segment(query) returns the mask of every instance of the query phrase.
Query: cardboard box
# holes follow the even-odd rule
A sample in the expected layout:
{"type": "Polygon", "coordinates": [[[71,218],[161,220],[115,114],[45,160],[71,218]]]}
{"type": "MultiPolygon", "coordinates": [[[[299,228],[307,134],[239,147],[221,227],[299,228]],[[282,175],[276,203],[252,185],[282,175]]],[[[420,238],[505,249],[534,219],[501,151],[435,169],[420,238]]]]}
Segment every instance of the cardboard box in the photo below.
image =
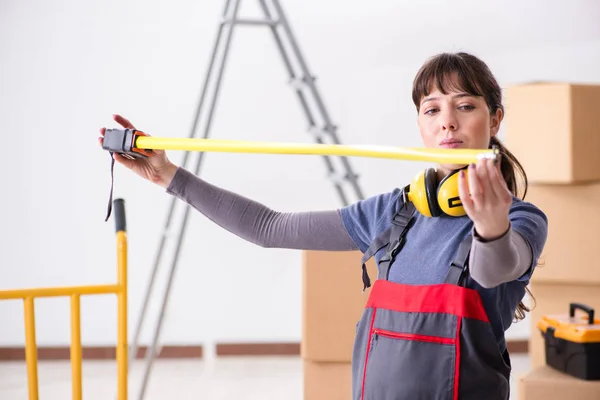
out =
{"type": "MultiPolygon", "coordinates": [[[[544,264],[537,267],[532,278],[532,282],[573,283],[600,284],[600,255],[599,251],[600,237],[600,209],[600,183],[564,185],[542,185],[538,184],[530,185],[525,199],[534,204],[542,210],[548,217],[548,238],[540,260],[544,264]]],[[[598,135],[600,138],[600,126],[598,135]]]]}
{"type": "Polygon", "coordinates": [[[579,400],[596,400],[600,399],[600,381],[586,381],[575,378],[546,366],[542,366],[533,370],[519,379],[518,384],[518,400],[564,400],[568,399],[579,400]]]}
{"type": "Polygon", "coordinates": [[[315,362],[303,360],[304,380],[304,400],[346,400],[351,399],[352,395],[351,367],[351,363],[315,362]]]}
{"type": "Polygon", "coordinates": [[[537,368],[546,365],[545,358],[545,345],[544,340],[539,330],[536,326],[537,322],[546,314],[568,314],[569,310],[569,304],[573,302],[586,304],[600,312],[600,285],[581,285],[548,283],[532,282],[529,288],[535,298],[535,306],[530,314],[530,328],[529,351],[532,368],[537,368]]]}
{"type": "MultiPolygon", "coordinates": [[[[370,288],[363,292],[361,261],[362,254],[358,251],[344,252],[306,251],[303,255],[302,331],[301,354],[303,359],[314,361],[345,362],[351,362],[354,341],[356,332],[356,326],[360,318],[369,295],[370,288]]],[[[377,279],[376,265],[373,258],[367,263],[368,271],[372,284],[377,279]]]]}
{"type": "Polygon", "coordinates": [[[600,122],[600,85],[588,85],[564,83],[532,83],[506,88],[505,93],[505,142],[509,150],[519,159],[532,183],[579,183],[589,181],[600,181],[600,159],[597,154],[600,144],[598,129],[600,122]]]}

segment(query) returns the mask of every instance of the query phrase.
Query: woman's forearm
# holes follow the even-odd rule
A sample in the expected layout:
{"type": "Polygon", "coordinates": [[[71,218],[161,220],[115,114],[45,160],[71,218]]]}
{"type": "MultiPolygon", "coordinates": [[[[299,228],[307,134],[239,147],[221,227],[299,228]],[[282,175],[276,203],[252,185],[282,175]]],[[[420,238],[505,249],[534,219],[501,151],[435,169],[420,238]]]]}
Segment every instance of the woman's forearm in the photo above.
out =
{"type": "Polygon", "coordinates": [[[480,285],[486,288],[491,288],[518,278],[524,274],[531,267],[532,261],[532,252],[526,240],[516,231],[511,227],[503,236],[492,241],[487,242],[479,240],[475,231],[470,256],[470,274],[480,285]]]}
{"type": "Polygon", "coordinates": [[[211,184],[182,168],[178,168],[173,178],[166,188],[167,192],[181,199],[193,207],[219,226],[240,237],[261,247],[336,251],[355,250],[358,248],[347,232],[337,210],[290,213],[283,213],[275,211],[258,202],[211,184]]]}

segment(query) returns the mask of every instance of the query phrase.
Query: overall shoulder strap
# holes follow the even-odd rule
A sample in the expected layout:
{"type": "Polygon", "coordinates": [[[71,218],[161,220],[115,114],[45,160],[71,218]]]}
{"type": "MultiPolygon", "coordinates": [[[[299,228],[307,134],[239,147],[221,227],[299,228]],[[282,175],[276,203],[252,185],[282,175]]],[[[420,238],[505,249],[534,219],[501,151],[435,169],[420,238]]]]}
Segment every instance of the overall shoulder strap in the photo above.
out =
{"type": "Polygon", "coordinates": [[[468,263],[472,242],[472,235],[468,235],[460,244],[456,255],[448,270],[445,280],[446,283],[462,286],[466,283],[466,279],[468,275],[468,263]]]}
{"type": "Polygon", "coordinates": [[[406,201],[405,193],[403,190],[403,201],[400,208],[394,215],[390,227],[378,235],[364,254],[361,261],[362,267],[363,291],[371,285],[370,279],[367,272],[366,266],[366,262],[378,252],[383,247],[387,246],[386,254],[382,258],[379,263],[379,270],[381,279],[387,279],[389,268],[395,257],[404,244],[404,238],[406,233],[412,224],[413,219],[413,215],[415,211],[414,205],[410,202],[406,201]]]}

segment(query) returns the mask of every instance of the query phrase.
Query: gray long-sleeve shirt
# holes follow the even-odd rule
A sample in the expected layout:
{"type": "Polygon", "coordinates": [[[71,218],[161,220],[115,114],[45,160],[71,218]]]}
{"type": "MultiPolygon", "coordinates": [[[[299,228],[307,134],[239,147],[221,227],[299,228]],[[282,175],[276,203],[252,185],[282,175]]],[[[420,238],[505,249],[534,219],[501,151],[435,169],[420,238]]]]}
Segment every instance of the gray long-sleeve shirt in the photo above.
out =
{"type": "MultiPolygon", "coordinates": [[[[166,192],[180,198],[218,225],[239,237],[263,247],[314,250],[341,251],[357,250],[358,246],[348,233],[338,210],[313,211],[288,213],[275,211],[265,205],[253,200],[211,184],[182,168],[177,171],[166,192]]],[[[470,274],[482,287],[492,287],[515,279],[523,275],[532,265],[532,249],[522,235],[511,228],[501,237],[492,241],[483,241],[475,233],[470,256],[470,274]]]]}

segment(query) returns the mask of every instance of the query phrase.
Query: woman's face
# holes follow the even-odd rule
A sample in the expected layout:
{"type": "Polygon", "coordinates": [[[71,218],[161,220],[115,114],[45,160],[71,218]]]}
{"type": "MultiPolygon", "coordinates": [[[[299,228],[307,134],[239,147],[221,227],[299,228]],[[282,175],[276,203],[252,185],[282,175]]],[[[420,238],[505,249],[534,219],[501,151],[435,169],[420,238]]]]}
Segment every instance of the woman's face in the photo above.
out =
{"type": "MultiPolygon", "coordinates": [[[[488,149],[491,137],[497,135],[502,117],[502,112],[499,108],[495,115],[491,115],[484,98],[470,95],[460,91],[449,91],[445,95],[437,88],[421,100],[418,118],[418,125],[425,147],[430,148],[461,149],[488,149]]],[[[438,166],[438,174],[443,177],[453,170],[463,167],[465,165],[443,164],[438,166]]]]}

